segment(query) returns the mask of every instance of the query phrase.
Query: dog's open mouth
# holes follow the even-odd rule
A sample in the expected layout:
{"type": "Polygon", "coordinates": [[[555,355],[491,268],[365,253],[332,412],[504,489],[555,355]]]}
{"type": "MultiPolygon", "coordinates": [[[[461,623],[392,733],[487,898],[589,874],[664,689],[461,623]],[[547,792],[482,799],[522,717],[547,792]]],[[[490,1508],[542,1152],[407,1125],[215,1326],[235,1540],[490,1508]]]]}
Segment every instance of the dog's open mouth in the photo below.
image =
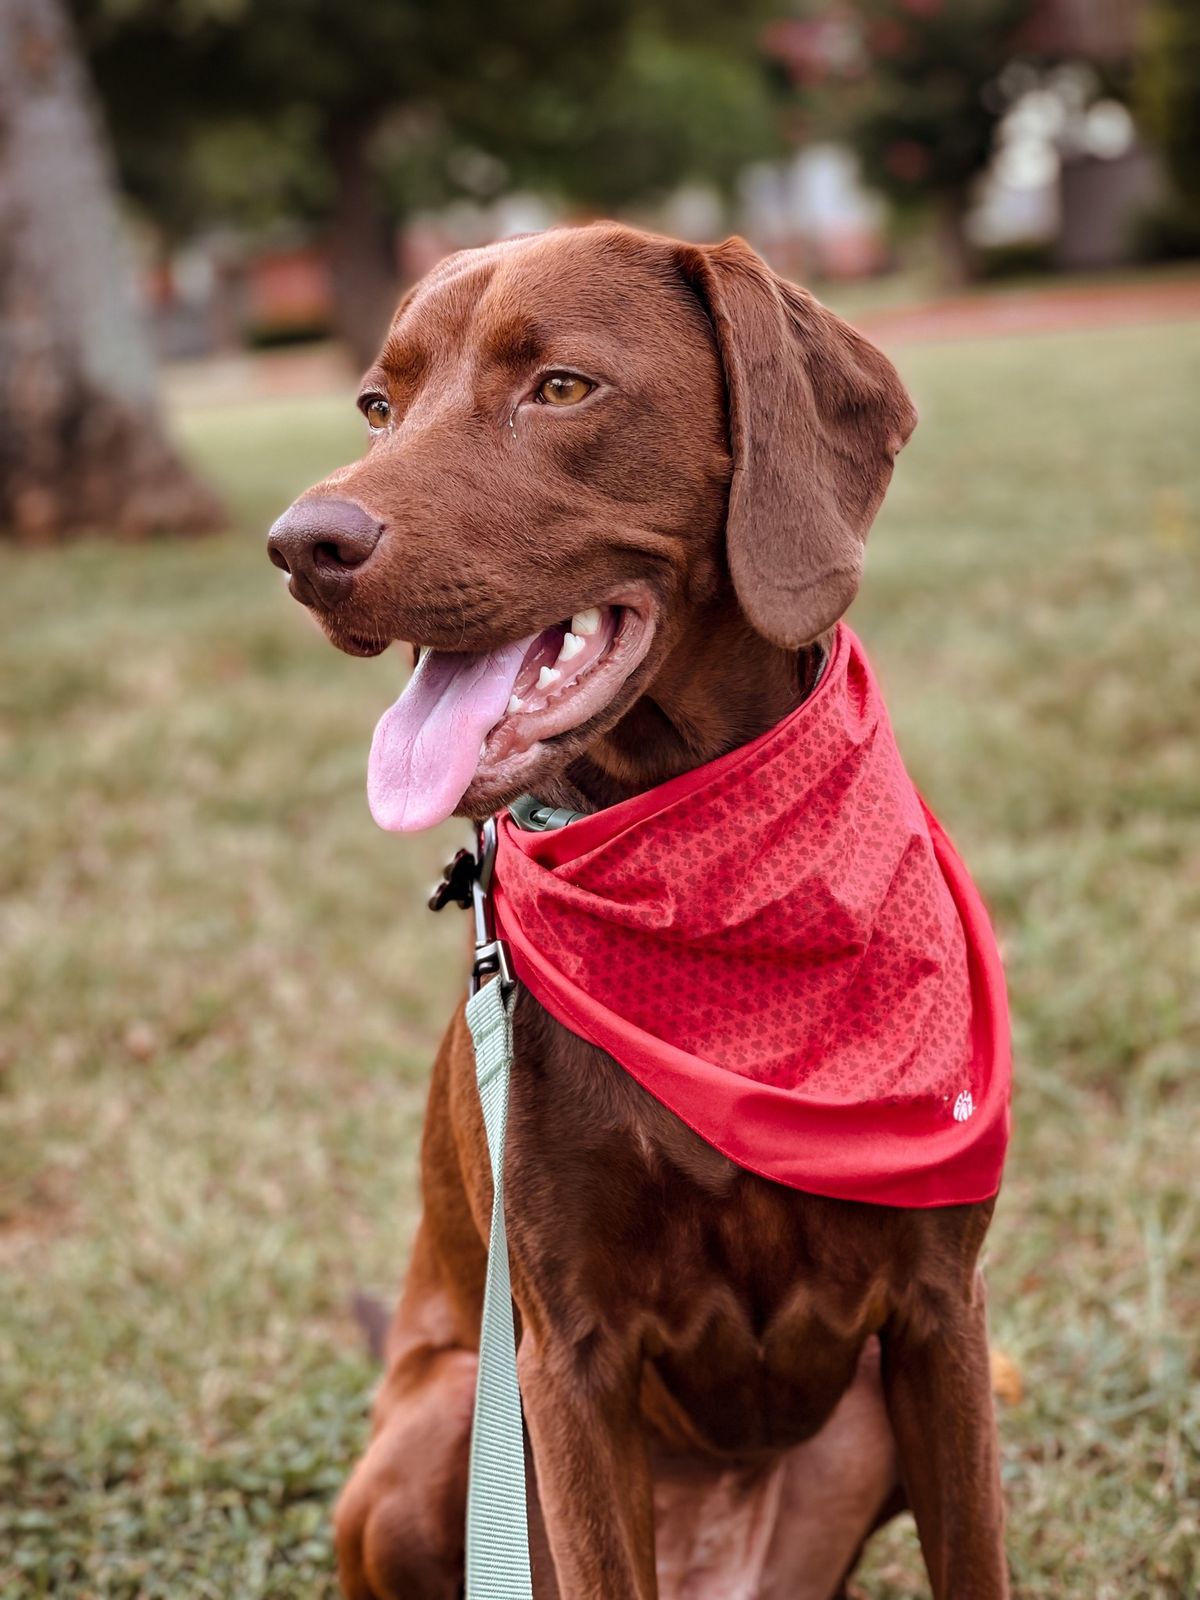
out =
{"type": "Polygon", "coordinates": [[[430,827],[450,816],[471,788],[500,791],[511,786],[538,745],[576,729],[604,711],[645,655],[654,632],[651,606],[642,595],[584,609],[534,635],[480,654],[423,648],[405,690],[376,726],[370,757],[367,792],[373,817],[384,829],[408,832],[430,827]]]}

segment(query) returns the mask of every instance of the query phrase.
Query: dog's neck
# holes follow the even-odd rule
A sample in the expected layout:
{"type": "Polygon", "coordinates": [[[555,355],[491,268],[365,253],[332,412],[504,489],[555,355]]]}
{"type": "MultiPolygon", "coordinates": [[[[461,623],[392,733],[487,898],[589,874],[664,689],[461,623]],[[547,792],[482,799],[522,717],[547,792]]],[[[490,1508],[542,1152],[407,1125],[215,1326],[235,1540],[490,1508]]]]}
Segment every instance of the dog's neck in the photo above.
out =
{"type": "Polygon", "coordinates": [[[812,693],[830,649],[831,634],[796,651],[777,648],[753,631],[739,613],[711,619],[711,626],[692,629],[666,660],[651,688],[606,735],[568,767],[562,778],[538,796],[549,803],[583,811],[600,809],[650,789],[754,739],[788,715],[812,693]]]}

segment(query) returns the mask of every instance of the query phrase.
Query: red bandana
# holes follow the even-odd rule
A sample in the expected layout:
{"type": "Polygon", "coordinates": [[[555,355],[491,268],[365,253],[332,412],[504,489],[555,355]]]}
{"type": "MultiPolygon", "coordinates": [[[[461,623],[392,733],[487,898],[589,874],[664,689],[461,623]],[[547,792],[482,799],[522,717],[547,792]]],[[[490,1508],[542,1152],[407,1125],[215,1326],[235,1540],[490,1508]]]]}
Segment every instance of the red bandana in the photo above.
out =
{"type": "Polygon", "coordinates": [[[1008,1138],[1011,1064],[1004,979],[986,912],[965,868],[902,766],[880,693],[857,637],[842,624],[824,678],[808,702],[755,741],[642,795],[548,833],[523,832],[507,814],[501,819],[495,877],[497,930],[509,943],[517,974],[544,1007],[571,1030],[598,1045],[711,1145],[742,1167],[789,1186],[827,1196],[910,1207],[967,1203],[996,1194],[1008,1138]]]}

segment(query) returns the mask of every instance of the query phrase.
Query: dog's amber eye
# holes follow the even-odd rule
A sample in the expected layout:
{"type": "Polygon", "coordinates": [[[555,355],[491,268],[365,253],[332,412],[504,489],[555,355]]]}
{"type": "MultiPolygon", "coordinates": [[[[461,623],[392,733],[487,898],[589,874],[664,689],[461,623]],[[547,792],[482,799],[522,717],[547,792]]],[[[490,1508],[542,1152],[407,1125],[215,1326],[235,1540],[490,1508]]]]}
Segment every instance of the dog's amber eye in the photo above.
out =
{"type": "Polygon", "coordinates": [[[382,429],[386,426],[390,416],[390,406],[386,399],[376,395],[363,404],[364,415],[372,429],[382,429]]]}
{"type": "Polygon", "coordinates": [[[545,379],[538,391],[537,399],[545,403],[557,406],[568,406],[577,404],[593,391],[594,385],[582,378],[570,373],[554,373],[545,379]]]}

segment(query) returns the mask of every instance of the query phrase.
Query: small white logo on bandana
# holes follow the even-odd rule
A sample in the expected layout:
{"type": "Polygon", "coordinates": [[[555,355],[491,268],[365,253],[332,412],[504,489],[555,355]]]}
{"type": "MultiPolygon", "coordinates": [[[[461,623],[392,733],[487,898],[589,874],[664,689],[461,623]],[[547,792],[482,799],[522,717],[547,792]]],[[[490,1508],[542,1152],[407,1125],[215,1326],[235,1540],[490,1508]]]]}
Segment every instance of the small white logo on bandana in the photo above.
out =
{"type": "Polygon", "coordinates": [[[959,1122],[964,1122],[971,1117],[975,1109],[972,1094],[968,1091],[963,1091],[958,1095],[953,1108],[954,1119],[959,1122]]]}

